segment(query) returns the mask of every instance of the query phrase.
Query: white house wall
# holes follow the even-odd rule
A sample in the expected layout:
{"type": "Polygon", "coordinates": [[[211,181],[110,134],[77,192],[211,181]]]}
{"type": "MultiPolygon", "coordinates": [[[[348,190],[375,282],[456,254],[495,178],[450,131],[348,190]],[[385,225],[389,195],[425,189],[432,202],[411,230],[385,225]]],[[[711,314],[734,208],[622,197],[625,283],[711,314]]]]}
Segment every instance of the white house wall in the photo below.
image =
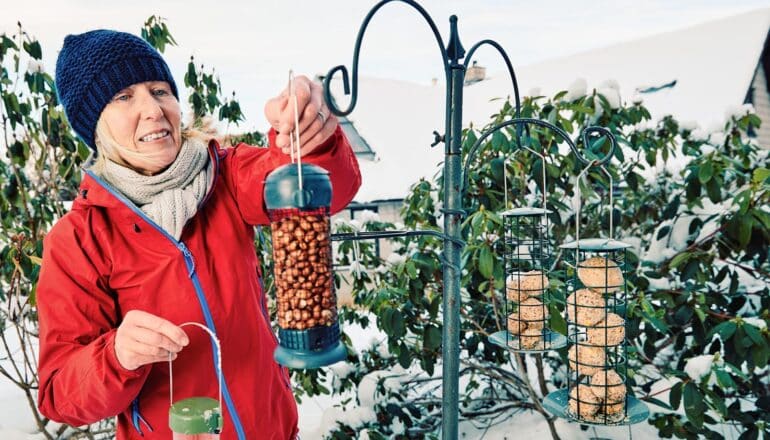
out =
{"type": "Polygon", "coordinates": [[[767,87],[767,77],[762,63],[759,63],[752,83],[753,93],[752,99],[755,110],[757,114],[763,122],[757,132],[757,141],[763,148],[770,148],[770,96],[767,87]]]}

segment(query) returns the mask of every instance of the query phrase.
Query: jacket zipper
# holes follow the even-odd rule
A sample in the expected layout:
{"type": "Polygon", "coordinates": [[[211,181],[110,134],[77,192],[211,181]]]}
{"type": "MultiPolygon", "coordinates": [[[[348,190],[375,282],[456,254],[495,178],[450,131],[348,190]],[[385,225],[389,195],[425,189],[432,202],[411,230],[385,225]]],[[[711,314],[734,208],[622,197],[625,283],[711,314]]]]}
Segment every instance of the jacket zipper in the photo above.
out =
{"type": "MultiPolygon", "coordinates": [[[[87,174],[141,218],[153,227],[171,242],[182,254],[188,271],[188,275],[191,280],[201,307],[207,327],[215,334],[217,334],[214,324],[213,319],[195,268],[195,264],[192,253],[182,241],[178,241],[145,214],[129,200],[110,186],[88,169],[83,170],[87,174]]],[[[225,375],[222,373],[223,378],[222,389],[223,396],[238,436],[239,440],[246,440],[245,433],[241,422],[228,388],[225,375]]],[[[219,375],[218,364],[218,354],[213,350],[215,372],[219,375]]],[[[219,162],[218,154],[214,152],[215,161],[215,180],[218,174],[219,162]]],[[[214,188],[213,183],[208,195],[204,198],[204,202],[209,198],[214,188]]],[[[138,413],[133,417],[141,417],[137,408],[131,410],[138,413]]]]}

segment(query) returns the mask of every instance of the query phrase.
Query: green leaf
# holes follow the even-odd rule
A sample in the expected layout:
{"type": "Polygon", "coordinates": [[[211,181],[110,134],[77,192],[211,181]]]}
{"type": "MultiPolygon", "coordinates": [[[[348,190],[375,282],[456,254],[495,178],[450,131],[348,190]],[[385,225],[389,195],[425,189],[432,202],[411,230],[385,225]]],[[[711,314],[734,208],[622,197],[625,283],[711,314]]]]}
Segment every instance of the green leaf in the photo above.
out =
{"type": "Polygon", "coordinates": [[[417,271],[415,265],[415,263],[411,260],[407,260],[405,264],[404,263],[404,267],[410,279],[414,279],[417,278],[417,271]]]}
{"type": "Polygon", "coordinates": [[[682,252],[682,253],[677,254],[671,261],[669,265],[670,267],[675,268],[679,267],[680,265],[690,257],[690,253],[686,252],[682,252]]]}
{"type": "Polygon", "coordinates": [[[562,313],[558,309],[554,303],[548,305],[550,316],[549,322],[551,330],[564,335],[567,335],[567,323],[562,313]]]}
{"type": "Polygon", "coordinates": [[[731,364],[732,363],[725,362],[725,367],[730,370],[732,374],[740,378],[745,381],[748,381],[748,377],[738,368],[731,364]]]}
{"type": "Polygon", "coordinates": [[[399,364],[404,368],[409,368],[412,361],[412,357],[410,352],[408,348],[404,343],[400,347],[398,358],[399,364]]]}
{"type": "Polygon", "coordinates": [[[403,316],[400,310],[393,308],[386,308],[383,313],[382,320],[382,328],[388,335],[394,338],[400,338],[406,334],[406,328],[403,316]]]}
{"type": "Polygon", "coordinates": [[[42,50],[40,45],[38,41],[33,41],[30,43],[24,42],[23,45],[24,50],[33,58],[39,60],[42,58],[42,50]]]}
{"type": "Polygon", "coordinates": [[[765,341],[760,332],[758,328],[750,324],[746,324],[744,323],[742,327],[751,340],[757,345],[761,346],[765,345],[765,341]]]}
{"type": "Polygon", "coordinates": [[[722,198],[720,184],[717,179],[711,179],[706,185],[707,194],[710,200],[714,203],[720,202],[722,198]]]}
{"type": "Polygon", "coordinates": [[[736,322],[730,321],[726,321],[719,324],[711,329],[708,334],[707,339],[711,339],[715,334],[719,334],[724,344],[735,332],[737,328],[736,322]]]}
{"type": "Polygon", "coordinates": [[[724,399],[709,389],[706,389],[705,391],[709,398],[712,407],[723,417],[727,416],[727,411],[724,399]]]}
{"type": "Polygon", "coordinates": [[[767,412],[770,412],[770,396],[763,396],[758,398],[755,404],[757,407],[767,412]]]}
{"type": "Polygon", "coordinates": [[[486,245],[481,247],[479,254],[479,261],[478,265],[479,271],[483,277],[488,279],[493,276],[494,260],[491,249],[486,245]]]}
{"type": "Polygon", "coordinates": [[[770,169],[766,168],[758,168],[754,170],[752,182],[757,183],[763,183],[761,182],[770,183],[767,179],[770,179],[770,169]]]}
{"type": "Polygon", "coordinates": [[[423,345],[425,349],[433,351],[441,347],[442,340],[442,336],[440,330],[436,327],[431,325],[427,325],[424,330],[423,337],[423,345]]]}
{"type": "Polygon", "coordinates": [[[739,207],[739,213],[743,215],[747,212],[751,198],[751,190],[745,190],[740,193],[734,198],[733,203],[739,207]]]}
{"type": "Polygon", "coordinates": [[[713,175],[714,171],[712,161],[708,160],[699,167],[698,178],[701,183],[704,184],[708,183],[711,179],[713,175]]]}
{"type": "Polygon", "coordinates": [[[692,382],[685,383],[683,394],[685,413],[689,421],[693,423],[698,428],[703,428],[704,414],[706,407],[704,400],[704,397],[696,385],[692,382]]]}
{"type": "Polygon", "coordinates": [[[669,399],[671,406],[674,410],[678,409],[681,403],[683,384],[682,382],[678,382],[670,389],[669,399]]]}
{"type": "Polygon", "coordinates": [[[429,353],[426,354],[421,357],[421,364],[426,373],[430,376],[434,375],[435,365],[436,358],[429,353]]]}
{"type": "Polygon", "coordinates": [[[726,372],[722,370],[717,370],[715,374],[716,374],[717,382],[719,383],[720,387],[724,389],[735,388],[737,387],[731,376],[726,372]]]}
{"type": "Polygon", "coordinates": [[[700,263],[697,259],[689,260],[685,267],[680,274],[680,278],[682,281],[686,281],[692,278],[696,274],[700,267],[700,263]]]}
{"type": "Polygon", "coordinates": [[[751,427],[741,434],[738,438],[738,440],[757,440],[759,437],[759,432],[757,427],[755,426],[751,426],[751,427]]]}
{"type": "Polygon", "coordinates": [[[753,223],[753,217],[749,216],[742,216],[738,224],[738,239],[740,247],[745,247],[750,241],[753,223]]]}
{"type": "Polygon", "coordinates": [[[659,406],[668,410],[672,410],[671,406],[667,403],[659,399],[651,397],[649,397],[644,399],[644,400],[659,406]]]}

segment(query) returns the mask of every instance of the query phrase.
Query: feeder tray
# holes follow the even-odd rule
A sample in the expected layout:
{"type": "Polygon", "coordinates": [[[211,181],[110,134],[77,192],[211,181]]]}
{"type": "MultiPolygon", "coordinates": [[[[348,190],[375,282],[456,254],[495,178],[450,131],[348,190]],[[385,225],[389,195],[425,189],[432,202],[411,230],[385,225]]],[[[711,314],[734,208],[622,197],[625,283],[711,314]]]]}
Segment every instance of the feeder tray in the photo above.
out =
{"type": "Polygon", "coordinates": [[[604,415],[600,414],[596,416],[588,418],[584,418],[580,417],[569,410],[569,392],[566,388],[549,393],[542,401],[542,405],[547,411],[555,416],[579,423],[584,424],[607,426],[619,426],[636,424],[645,421],[649,416],[649,408],[642,402],[633,396],[627,395],[625,400],[626,408],[625,412],[622,411],[616,415],[604,415]]]}
{"type": "MultiPolygon", "coordinates": [[[[565,347],[567,344],[567,338],[563,335],[548,329],[543,329],[538,344],[535,348],[525,348],[520,345],[521,342],[519,336],[514,335],[506,330],[499,331],[489,336],[489,341],[496,345],[507,349],[512,352],[543,353],[565,347]]],[[[526,335],[524,339],[528,338],[526,335]]]]}

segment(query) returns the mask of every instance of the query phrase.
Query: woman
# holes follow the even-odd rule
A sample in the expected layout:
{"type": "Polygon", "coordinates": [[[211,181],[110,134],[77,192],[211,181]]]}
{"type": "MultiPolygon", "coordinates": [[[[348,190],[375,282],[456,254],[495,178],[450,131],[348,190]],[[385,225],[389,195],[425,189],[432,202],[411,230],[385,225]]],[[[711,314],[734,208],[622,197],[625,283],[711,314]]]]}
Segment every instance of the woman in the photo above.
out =
{"type": "MultiPolygon", "coordinates": [[[[37,293],[40,325],[39,409],[52,420],[80,426],[117,415],[117,439],[168,439],[169,380],[168,355],[174,359],[174,400],[197,396],[216,397],[218,389],[214,358],[208,335],[190,326],[185,332],[177,325],[194,320],[216,331],[222,348],[224,439],[294,439],[297,433],[297,411],[287,373],[271,357],[276,344],[267,312],[253,240],[253,225],[269,223],[262,198],[264,178],[271,170],[290,161],[288,133],[294,129],[294,110],[286,91],[266,104],[265,113],[272,125],[269,149],[241,145],[226,149],[195,132],[181,128],[177,88],[164,60],[150,45],[133,35],[104,29],[66,37],[57,61],[56,80],[60,99],[75,131],[95,152],[95,160],[86,169],[72,211],[59,220],[46,237],[37,293]]],[[[300,76],[296,82],[303,159],[329,170],[334,192],[331,211],[340,211],[351,200],[361,183],[356,159],[336,120],[323,105],[319,86],[300,76]]]]}

